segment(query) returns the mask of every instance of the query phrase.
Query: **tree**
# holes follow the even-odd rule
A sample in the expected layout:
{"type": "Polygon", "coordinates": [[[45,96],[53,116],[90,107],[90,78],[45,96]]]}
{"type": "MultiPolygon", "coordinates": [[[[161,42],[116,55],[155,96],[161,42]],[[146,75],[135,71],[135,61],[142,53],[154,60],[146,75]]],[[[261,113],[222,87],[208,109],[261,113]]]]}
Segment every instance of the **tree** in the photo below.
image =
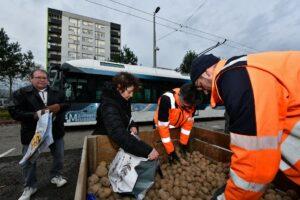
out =
{"type": "Polygon", "coordinates": [[[12,93],[12,86],[15,79],[22,79],[27,76],[30,72],[32,70],[38,67],[36,65],[33,61],[34,56],[31,51],[26,52],[28,53],[23,53],[22,54],[20,45],[18,42],[14,42],[10,43],[9,38],[5,32],[3,28],[1,28],[0,33],[0,78],[1,80],[8,81],[9,87],[9,97],[11,97],[12,93]]]}
{"type": "Polygon", "coordinates": [[[137,65],[138,60],[137,56],[133,53],[134,52],[130,50],[130,48],[125,45],[119,54],[116,54],[111,57],[111,61],[116,62],[127,64],[137,65]]]}
{"type": "Polygon", "coordinates": [[[185,55],[182,62],[179,67],[175,69],[177,72],[181,72],[183,74],[189,74],[191,69],[191,66],[192,62],[198,55],[195,51],[191,50],[189,50],[185,55]]]}

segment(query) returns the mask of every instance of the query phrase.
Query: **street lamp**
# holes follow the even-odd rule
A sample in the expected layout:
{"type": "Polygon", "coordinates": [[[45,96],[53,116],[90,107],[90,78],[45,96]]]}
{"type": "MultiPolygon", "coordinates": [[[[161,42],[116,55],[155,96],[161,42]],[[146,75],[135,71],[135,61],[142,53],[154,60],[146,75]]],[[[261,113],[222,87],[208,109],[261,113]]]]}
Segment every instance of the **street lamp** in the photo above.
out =
{"type": "Polygon", "coordinates": [[[160,9],[160,7],[157,7],[154,12],[153,15],[153,68],[156,68],[156,51],[160,50],[156,47],[156,37],[155,22],[155,17],[156,13],[158,13],[160,9]]]}

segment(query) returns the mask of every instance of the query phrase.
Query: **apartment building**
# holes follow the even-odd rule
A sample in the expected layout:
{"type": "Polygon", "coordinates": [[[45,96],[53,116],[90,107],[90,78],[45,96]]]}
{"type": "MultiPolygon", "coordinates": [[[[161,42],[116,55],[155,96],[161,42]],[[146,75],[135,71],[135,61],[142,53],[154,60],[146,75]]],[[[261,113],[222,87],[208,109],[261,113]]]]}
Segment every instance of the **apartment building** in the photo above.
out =
{"type": "Polygon", "coordinates": [[[109,61],[114,54],[119,54],[121,50],[120,43],[121,45],[121,26],[118,24],[84,16],[71,13],[50,8],[48,8],[47,33],[47,67],[59,65],[69,60],[80,59],[92,59],[109,61]]]}

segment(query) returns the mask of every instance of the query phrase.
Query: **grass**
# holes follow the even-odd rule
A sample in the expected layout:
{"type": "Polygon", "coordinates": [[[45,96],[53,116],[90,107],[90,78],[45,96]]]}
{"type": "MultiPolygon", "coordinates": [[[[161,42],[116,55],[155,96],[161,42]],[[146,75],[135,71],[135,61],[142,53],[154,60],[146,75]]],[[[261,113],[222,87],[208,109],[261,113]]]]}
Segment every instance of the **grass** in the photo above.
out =
{"type": "Polygon", "coordinates": [[[8,110],[1,108],[0,109],[0,120],[7,120],[11,119],[11,117],[9,113],[8,114],[8,110]]]}

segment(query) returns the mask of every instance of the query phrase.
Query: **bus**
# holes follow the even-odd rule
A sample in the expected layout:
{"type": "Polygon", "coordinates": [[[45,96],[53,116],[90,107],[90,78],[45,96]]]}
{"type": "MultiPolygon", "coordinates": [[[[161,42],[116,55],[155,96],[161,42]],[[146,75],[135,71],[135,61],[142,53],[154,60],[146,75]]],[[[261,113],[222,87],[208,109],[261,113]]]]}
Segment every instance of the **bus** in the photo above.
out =
{"type": "MultiPolygon", "coordinates": [[[[189,76],[185,76],[174,70],[133,65],[102,61],[90,59],[81,59],[79,60],[73,60],[65,62],[58,68],[50,68],[50,82],[52,87],[62,90],[63,89],[65,93],[67,102],[70,102],[71,108],[66,112],[65,119],[65,126],[92,125],[96,124],[96,112],[99,105],[102,91],[103,83],[111,80],[113,76],[120,72],[128,72],[140,79],[141,85],[139,91],[135,93],[132,99],[132,115],[135,122],[153,122],[154,111],[156,110],[158,98],[165,92],[189,82],[190,82],[189,76]]],[[[196,118],[198,115],[198,110],[196,113],[196,118]]]]}

